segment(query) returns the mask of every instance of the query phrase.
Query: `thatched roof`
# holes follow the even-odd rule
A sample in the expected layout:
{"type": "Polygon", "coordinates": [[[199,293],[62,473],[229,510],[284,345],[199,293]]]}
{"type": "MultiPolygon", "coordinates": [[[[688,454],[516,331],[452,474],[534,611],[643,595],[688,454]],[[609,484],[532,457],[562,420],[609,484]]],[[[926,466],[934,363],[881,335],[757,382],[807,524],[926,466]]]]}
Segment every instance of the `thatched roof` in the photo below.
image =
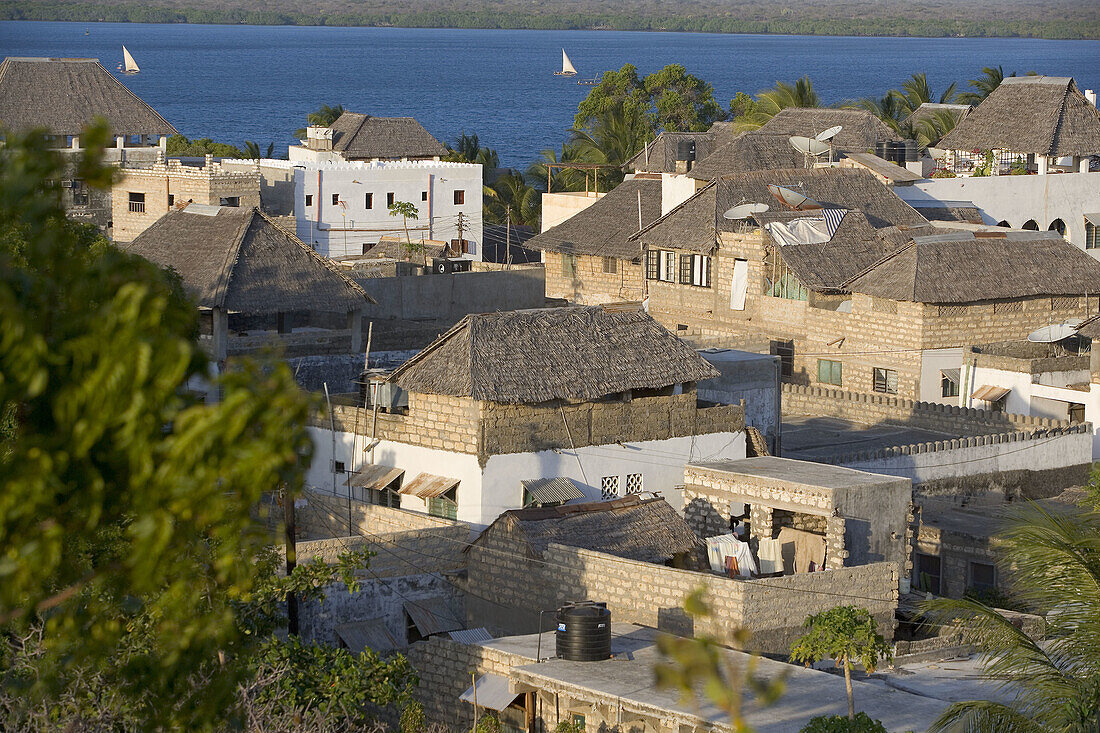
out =
{"type": "Polygon", "coordinates": [[[342,154],[345,159],[352,160],[415,158],[430,158],[447,154],[446,147],[430,134],[418,121],[410,117],[385,118],[350,112],[345,112],[330,126],[333,132],[333,150],[342,154]]]}
{"type": "Polygon", "coordinates": [[[105,117],[113,135],[173,135],[178,131],[146,103],[129,89],[95,59],[81,58],[30,58],[8,57],[0,65],[0,125],[17,132],[43,126],[53,135],[77,135],[97,117],[105,117]]]}
{"type": "Polygon", "coordinates": [[[972,232],[956,232],[916,238],[848,281],[844,286],[852,291],[895,300],[929,303],[964,303],[1028,297],[1081,295],[1100,292],[1100,263],[1053,232],[1009,231],[997,237],[984,232],[977,239],[972,232]]]}
{"type": "Polygon", "coordinates": [[[1094,343],[1094,349],[1098,346],[1097,342],[1100,342],[1100,315],[1096,315],[1085,320],[1077,329],[1077,334],[1092,339],[1094,343]]]}
{"type": "Polygon", "coordinates": [[[401,236],[381,236],[379,241],[370,247],[362,256],[362,258],[404,260],[409,257],[412,262],[421,262],[426,257],[430,265],[433,258],[445,257],[448,249],[447,243],[435,240],[412,240],[414,247],[423,247],[410,255],[409,251],[406,247],[406,240],[401,236]]]}
{"type": "Polygon", "coordinates": [[[779,111],[773,118],[756,130],[756,134],[777,135],[786,138],[794,135],[813,137],[831,127],[839,125],[843,128],[832,140],[833,146],[839,150],[864,151],[873,150],[876,142],[889,140],[894,141],[901,140],[896,132],[869,111],[852,109],[818,108],[786,108],[779,111]]]}
{"type": "Polygon", "coordinates": [[[1085,156],[1100,153],[1100,111],[1086,100],[1071,77],[1025,76],[1007,78],[950,132],[939,141],[937,147],[950,150],[996,149],[1053,156],[1085,156]]]}
{"type": "Polygon", "coordinates": [[[359,285],[342,273],[338,268],[255,208],[208,207],[191,204],[185,209],[170,212],[139,235],[125,249],[164,267],[172,267],[182,278],[184,287],[202,308],[220,308],[228,311],[257,314],[297,311],[344,312],[360,309],[372,300],[359,285]]]}
{"type": "Polygon", "coordinates": [[[584,209],[563,222],[531,238],[523,245],[527,248],[542,251],[613,257],[624,260],[640,260],[641,248],[637,242],[630,241],[630,237],[639,230],[638,196],[640,192],[643,225],[655,221],[661,214],[661,180],[636,178],[625,181],[584,209]]]}
{"type": "Polygon", "coordinates": [[[540,557],[552,543],[596,551],[643,562],[663,563],[678,554],[693,551],[701,547],[701,542],[674,509],[662,498],[641,499],[636,494],[610,501],[581,503],[548,508],[530,508],[504,512],[472,545],[477,546],[482,539],[491,535],[498,524],[508,527],[524,537],[532,550],[540,557]]]}
{"type": "Polygon", "coordinates": [[[390,380],[410,392],[452,395],[503,403],[540,403],[558,399],[586,401],[634,389],[657,388],[718,376],[715,369],[644,312],[610,312],[600,307],[579,306],[470,315],[392,373],[390,380]]]}
{"type": "Polygon", "coordinates": [[[625,163],[622,168],[629,171],[659,173],[676,173],[676,162],[678,158],[678,147],[681,142],[690,141],[695,143],[695,161],[699,161],[710,155],[721,143],[716,132],[661,132],[661,133],[640,152],[625,163]]]}
{"type": "Polygon", "coordinates": [[[904,124],[915,126],[925,120],[930,119],[938,112],[949,112],[955,118],[956,122],[970,113],[973,108],[970,104],[959,104],[937,103],[924,102],[905,119],[904,124]]]}
{"type": "Polygon", "coordinates": [[[766,186],[773,184],[793,188],[829,207],[861,211],[874,229],[890,226],[913,227],[928,224],[924,218],[867,170],[851,168],[818,168],[771,171],[758,171],[722,178],[710,183],[685,202],[633,237],[647,247],[657,247],[707,252],[716,247],[718,231],[733,231],[736,225],[723,217],[724,211],[743,202],[768,203],[772,211],[783,211],[785,206],[774,199],[766,186]]]}
{"type": "Polygon", "coordinates": [[[806,162],[803,155],[792,148],[787,137],[752,133],[743,133],[693,166],[687,176],[700,180],[711,180],[717,177],[753,171],[804,168],[806,162]]]}

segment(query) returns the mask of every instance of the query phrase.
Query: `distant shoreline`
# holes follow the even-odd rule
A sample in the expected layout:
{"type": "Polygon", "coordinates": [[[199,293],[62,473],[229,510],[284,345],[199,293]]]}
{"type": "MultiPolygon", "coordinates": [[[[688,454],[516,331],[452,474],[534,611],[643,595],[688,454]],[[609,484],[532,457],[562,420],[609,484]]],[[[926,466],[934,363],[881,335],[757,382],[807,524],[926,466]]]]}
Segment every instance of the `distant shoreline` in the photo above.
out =
{"type": "Polygon", "coordinates": [[[125,5],[102,5],[24,0],[0,0],[0,21],[26,21],[92,23],[107,22],[124,23],[314,27],[351,27],[462,30],[614,31],[633,32],[708,33],[727,35],[772,35],[776,36],[995,39],[1100,40],[1100,22],[997,20],[976,21],[957,19],[879,18],[790,20],[786,19],[760,20],[685,16],[677,18],[618,15],[539,15],[516,13],[466,13],[450,11],[428,11],[416,13],[310,15],[296,12],[199,9],[125,5]]]}

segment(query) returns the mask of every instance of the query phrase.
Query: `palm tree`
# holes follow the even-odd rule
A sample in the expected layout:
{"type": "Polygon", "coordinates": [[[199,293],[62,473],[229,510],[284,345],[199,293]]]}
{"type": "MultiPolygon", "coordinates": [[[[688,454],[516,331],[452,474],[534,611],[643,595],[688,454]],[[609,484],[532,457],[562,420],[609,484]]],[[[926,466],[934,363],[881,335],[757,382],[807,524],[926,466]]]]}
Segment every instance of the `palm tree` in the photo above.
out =
{"type": "Polygon", "coordinates": [[[1100,730],[1100,513],[1095,505],[1073,513],[1051,512],[1033,503],[1011,511],[999,539],[1001,552],[1012,569],[1008,589],[1010,598],[1032,611],[1046,615],[1048,641],[1041,644],[1031,639],[997,611],[974,600],[938,599],[926,602],[921,610],[931,622],[960,626],[967,640],[985,651],[982,663],[984,674],[1017,693],[1012,703],[975,700],[953,703],[932,726],[931,731],[962,730],[994,730],[1009,733],[1048,731],[1079,733],[1100,730]]]}
{"type": "Polygon", "coordinates": [[[912,127],[911,139],[915,139],[921,146],[933,146],[955,127],[960,117],[954,112],[950,110],[936,110],[921,119],[912,127]]]}
{"type": "Polygon", "coordinates": [[[602,189],[607,190],[623,180],[623,171],[620,167],[642,150],[650,128],[644,115],[638,110],[624,107],[599,114],[587,129],[571,129],[569,145],[573,150],[577,161],[590,164],[615,167],[598,170],[596,179],[602,189]]]}
{"type": "Polygon", "coordinates": [[[245,140],[243,152],[246,158],[253,159],[267,158],[269,159],[273,157],[275,145],[274,142],[269,143],[265,154],[262,154],[259,144],[256,141],[245,140]]]}
{"type": "Polygon", "coordinates": [[[552,149],[546,149],[541,152],[540,159],[529,166],[526,172],[526,178],[530,181],[531,185],[541,190],[549,183],[549,190],[556,192],[585,190],[586,184],[586,176],[585,171],[564,167],[551,168],[552,165],[574,162],[584,162],[579,160],[577,151],[572,145],[566,143],[562,145],[560,153],[552,149]]]}
{"type": "Polygon", "coordinates": [[[403,220],[403,226],[407,241],[403,244],[409,256],[418,251],[422,253],[424,266],[426,267],[426,251],[424,245],[423,240],[417,243],[412,243],[407,225],[409,219],[418,220],[418,209],[412,202],[396,201],[388,207],[390,216],[400,216],[403,220]]]}
{"type": "Polygon", "coordinates": [[[902,106],[900,95],[896,94],[896,90],[892,90],[881,98],[865,97],[853,103],[845,104],[846,107],[869,111],[894,130],[900,131],[908,114],[902,106]]]}
{"type": "Polygon", "coordinates": [[[927,79],[924,72],[912,74],[902,85],[901,90],[893,90],[892,93],[897,96],[901,107],[907,111],[907,115],[919,108],[921,104],[937,101],[942,104],[951,103],[957,95],[957,85],[954,81],[937,99],[927,79]]]}
{"type": "Polygon", "coordinates": [[[808,76],[803,76],[793,84],[777,81],[773,89],[762,91],[758,93],[750,111],[736,120],[738,129],[743,130],[758,129],[783,109],[791,107],[821,107],[820,99],[814,90],[812,82],[808,76]]]}
{"type": "MultiPolygon", "coordinates": [[[[307,114],[306,121],[309,126],[328,127],[332,125],[345,111],[342,105],[331,106],[324,103],[319,109],[314,112],[307,114]]],[[[300,128],[295,131],[295,136],[299,138],[304,138],[307,133],[306,128],[300,128]]]]}
{"type": "Polygon", "coordinates": [[[495,224],[505,224],[510,221],[512,225],[538,226],[541,212],[541,192],[527,182],[521,174],[515,171],[510,171],[500,176],[490,189],[492,193],[486,198],[485,221],[495,224]]]}
{"type": "MultiPolygon", "coordinates": [[[[977,105],[998,87],[1005,77],[1002,66],[995,67],[982,67],[983,76],[977,79],[969,80],[969,84],[976,91],[960,93],[957,98],[960,103],[977,105]]],[[[1016,76],[1015,71],[1008,76],[1016,76]]]]}

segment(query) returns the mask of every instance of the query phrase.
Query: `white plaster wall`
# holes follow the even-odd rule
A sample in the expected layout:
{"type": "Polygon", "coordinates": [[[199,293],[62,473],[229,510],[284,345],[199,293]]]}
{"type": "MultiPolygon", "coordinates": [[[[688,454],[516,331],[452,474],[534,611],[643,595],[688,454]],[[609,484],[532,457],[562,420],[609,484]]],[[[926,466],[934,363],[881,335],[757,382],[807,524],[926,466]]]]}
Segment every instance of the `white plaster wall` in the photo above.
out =
{"type": "Polygon", "coordinates": [[[960,397],[942,397],[941,371],[951,369],[961,369],[963,360],[963,351],[961,347],[951,349],[927,349],[922,352],[922,356],[919,400],[941,404],[959,406],[960,398],[965,390],[960,383],[960,397]]]}
{"type": "Polygon", "coordinates": [[[463,238],[469,240],[471,251],[464,259],[481,260],[482,226],[482,165],[431,161],[404,162],[336,163],[300,163],[294,170],[294,210],[299,238],[312,245],[323,255],[333,257],[361,255],[365,243],[373,244],[386,235],[405,236],[401,218],[390,216],[387,205],[387,193],[394,193],[395,201],[412,202],[418,208],[418,219],[408,221],[409,233],[413,240],[424,239],[447,241],[458,238],[457,217],[461,211],[465,219],[463,238]],[[464,190],[464,204],[454,205],[454,192],[464,190]],[[366,193],[373,193],[372,209],[366,209],[366,193]],[[337,194],[346,207],[332,203],[332,194],[337,194]],[[313,195],[313,206],[305,207],[306,195],[313,195]]]}
{"type": "Polygon", "coordinates": [[[564,192],[560,193],[542,193],[541,212],[542,221],[540,231],[544,232],[592,205],[604,195],[591,192],[564,192]]]}
{"type": "Polygon", "coordinates": [[[674,208],[693,196],[696,192],[696,180],[680,174],[663,173],[661,179],[662,183],[661,187],[662,203],[661,209],[662,217],[674,208]]]}
{"type": "Polygon", "coordinates": [[[600,500],[602,477],[619,476],[620,495],[625,495],[627,475],[637,473],[643,474],[643,491],[659,491],[675,509],[682,512],[683,466],[690,461],[745,458],[746,453],[744,432],[738,431],[652,441],[582,447],[576,450],[544,451],[532,453],[498,455],[490,457],[485,468],[483,482],[483,524],[488,524],[503,511],[520,507],[522,500],[521,481],[534,478],[559,476],[573,479],[581,486],[587,500],[600,500]]]}
{"type": "MultiPolygon", "coordinates": [[[[1029,220],[1034,220],[1041,230],[1047,230],[1051,222],[1060,218],[1066,223],[1066,238],[1078,247],[1084,248],[1084,213],[1100,213],[1100,172],[1017,176],[996,176],[976,178],[932,179],[916,182],[910,186],[895,187],[894,191],[905,201],[937,200],[948,201],[971,201],[982,211],[985,222],[992,225],[1005,220],[1014,228],[1019,228],[1029,220]]],[[[1088,250],[1092,256],[1100,258],[1100,249],[1088,250]]]]}

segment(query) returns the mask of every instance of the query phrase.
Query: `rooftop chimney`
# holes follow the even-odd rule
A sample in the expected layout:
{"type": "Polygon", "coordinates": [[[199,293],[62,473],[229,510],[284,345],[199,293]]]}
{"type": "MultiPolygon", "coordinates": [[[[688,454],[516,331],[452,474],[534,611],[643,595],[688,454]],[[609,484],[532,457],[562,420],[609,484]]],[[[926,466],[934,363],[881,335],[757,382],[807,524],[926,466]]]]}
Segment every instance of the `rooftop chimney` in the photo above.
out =
{"type": "Polygon", "coordinates": [[[1095,91],[1091,89],[1086,89],[1084,93],[1085,98],[1095,107],[1097,106],[1097,96],[1095,91]]]}

